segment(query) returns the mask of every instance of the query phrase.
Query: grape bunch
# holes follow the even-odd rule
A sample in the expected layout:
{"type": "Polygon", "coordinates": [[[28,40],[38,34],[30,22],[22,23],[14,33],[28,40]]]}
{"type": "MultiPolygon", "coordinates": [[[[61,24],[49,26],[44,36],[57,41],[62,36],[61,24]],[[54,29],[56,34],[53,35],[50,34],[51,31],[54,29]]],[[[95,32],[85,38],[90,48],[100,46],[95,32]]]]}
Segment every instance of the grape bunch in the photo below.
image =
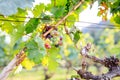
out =
{"type": "MultiPolygon", "coordinates": [[[[48,34],[45,36],[45,45],[44,45],[46,49],[50,49],[53,44],[56,48],[57,47],[62,46],[63,42],[62,40],[63,40],[62,36],[60,36],[60,33],[59,33],[57,28],[53,28],[55,29],[53,30],[48,34]]],[[[44,29],[43,30],[43,34],[44,34],[52,28],[52,26],[46,25],[44,29]]]]}
{"type": "MultiPolygon", "coordinates": [[[[46,33],[46,32],[52,28],[52,26],[45,25],[44,30],[43,28],[43,33],[42,34],[46,33]]],[[[46,39],[49,38],[49,39],[53,37],[49,32],[45,37],[46,39]]]]}
{"type": "Polygon", "coordinates": [[[113,56],[109,57],[111,58],[105,58],[104,61],[105,66],[109,68],[110,72],[111,71],[113,67],[118,67],[119,65],[119,59],[113,56]]]}

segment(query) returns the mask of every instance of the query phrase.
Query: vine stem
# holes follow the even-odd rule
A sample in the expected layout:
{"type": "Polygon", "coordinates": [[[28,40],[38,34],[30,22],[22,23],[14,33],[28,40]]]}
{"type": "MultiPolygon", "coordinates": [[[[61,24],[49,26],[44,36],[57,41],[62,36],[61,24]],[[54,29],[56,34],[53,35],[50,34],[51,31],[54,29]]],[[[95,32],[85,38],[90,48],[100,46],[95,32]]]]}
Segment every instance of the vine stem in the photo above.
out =
{"type": "Polygon", "coordinates": [[[6,79],[12,70],[17,66],[24,60],[26,56],[25,56],[24,52],[26,49],[26,47],[22,49],[12,60],[2,71],[0,75],[0,80],[6,80],[6,79]]]}
{"type": "Polygon", "coordinates": [[[63,21],[75,11],[84,1],[85,0],[80,0],[80,1],[77,5],[76,4],[70,12],[67,12],[69,13],[60,20],[55,24],[57,25],[53,25],[55,26],[47,31],[47,32],[43,34],[43,38],[44,37],[48,34],[53,30],[55,29],[53,28],[59,26],[63,21]]]}

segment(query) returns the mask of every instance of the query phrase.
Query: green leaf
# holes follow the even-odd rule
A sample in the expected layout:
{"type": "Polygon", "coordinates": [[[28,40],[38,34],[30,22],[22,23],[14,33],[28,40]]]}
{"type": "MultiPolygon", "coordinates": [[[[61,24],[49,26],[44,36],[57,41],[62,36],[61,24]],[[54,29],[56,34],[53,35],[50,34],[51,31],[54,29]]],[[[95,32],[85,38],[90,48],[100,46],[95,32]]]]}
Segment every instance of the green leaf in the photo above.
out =
{"type": "MultiPolygon", "coordinates": [[[[18,8],[18,12],[16,14],[13,14],[13,15],[9,16],[9,18],[16,21],[24,21],[26,18],[24,18],[27,15],[27,11],[20,8],[18,8]],[[20,19],[19,17],[21,17],[20,19]],[[23,17],[23,18],[22,17],[23,17]]],[[[14,24],[18,24],[14,22],[14,24]]]]}
{"type": "Polygon", "coordinates": [[[114,21],[118,24],[120,24],[120,16],[116,15],[114,18],[114,21]]]}
{"type": "Polygon", "coordinates": [[[59,48],[53,47],[47,51],[49,52],[49,53],[51,57],[56,58],[57,56],[58,54],[59,56],[59,50],[60,52],[59,48]]]}
{"type": "Polygon", "coordinates": [[[80,1],[78,0],[71,0],[71,1],[74,5],[78,2],[80,1]]]}
{"type": "Polygon", "coordinates": [[[4,31],[8,33],[11,33],[12,32],[14,28],[12,24],[9,22],[3,22],[2,29],[4,31]]]}
{"type": "Polygon", "coordinates": [[[0,47],[3,48],[6,46],[5,41],[4,43],[5,39],[5,36],[0,36],[0,47]]]}
{"type": "Polygon", "coordinates": [[[108,0],[108,2],[112,2],[113,3],[119,0],[108,0]]]}
{"type": "Polygon", "coordinates": [[[115,53],[113,54],[118,55],[120,54],[119,49],[120,48],[113,48],[112,50],[111,48],[111,53],[115,53]]]}
{"type": "MultiPolygon", "coordinates": [[[[39,50],[36,48],[32,49],[27,49],[28,54],[28,58],[33,61],[37,64],[41,63],[41,58],[42,60],[43,56],[42,54],[44,53],[41,54],[39,50]]],[[[27,47],[28,47],[28,46],[27,45],[27,47]]]]}
{"type": "Polygon", "coordinates": [[[45,56],[46,52],[44,45],[44,44],[41,38],[36,36],[35,38],[27,42],[26,44],[28,55],[27,53],[28,58],[38,64],[40,63],[42,58],[45,56]]]}
{"type": "Polygon", "coordinates": [[[5,55],[3,48],[0,47],[0,58],[3,58],[5,55]]]}
{"type": "Polygon", "coordinates": [[[77,43],[80,38],[80,32],[78,31],[77,30],[74,34],[74,39],[75,45],[77,43]]]}
{"type": "Polygon", "coordinates": [[[97,16],[101,16],[102,15],[100,11],[98,11],[97,16]]]}
{"type": "Polygon", "coordinates": [[[67,25],[68,27],[72,27],[74,25],[75,21],[78,21],[79,15],[80,14],[78,14],[74,12],[75,13],[73,13],[66,19],[68,20],[67,25]]]}
{"type": "Polygon", "coordinates": [[[54,16],[56,18],[62,17],[65,11],[65,8],[63,7],[53,7],[51,11],[51,12],[54,16]]]}
{"type": "Polygon", "coordinates": [[[55,70],[58,66],[59,65],[56,60],[52,59],[54,58],[49,58],[49,62],[48,69],[51,71],[55,71],[55,70]]]}
{"type": "Polygon", "coordinates": [[[67,1],[68,0],[51,0],[51,3],[55,6],[62,6],[66,5],[67,1]]]}
{"type": "Polygon", "coordinates": [[[37,5],[34,7],[33,12],[34,16],[36,17],[40,16],[42,12],[43,12],[45,8],[44,4],[40,4],[38,5],[37,5]]]}
{"type": "Polygon", "coordinates": [[[25,30],[27,34],[33,32],[37,27],[39,23],[39,19],[37,18],[31,18],[27,24],[25,25],[26,29],[25,30]]]}
{"type": "Polygon", "coordinates": [[[112,4],[111,6],[110,4],[110,11],[112,14],[119,13],[120,11],[120,5],[119,7],[120,1],[118,0],[113,3],[112,4]]]}
{"type": "Polygon", "coordinates": [[[43,13],[41,15],[42,20],[40,21],[43,23],[47,23],[47,24],[52,22],[51,15],[50,15],[43,13]]]}
{"type": "Polygon", "coordinates": [[[61,51],[57,48],[56,47],[52,47],[52,48],[48,50],[49,54],[49,63],[51,64],[48,65],[48,69],[51,71],[55,70],[58,66],[57,57],[58,56],[60,56],[59,52],[61,51]]]}
{"type": "Polygon", "coordinates": [[[14,29],[12,33],[10,33],[11,41],[10,46],[13,47],[17,41],[18,39],[19,41],[20,37],[21,39],[24,33],[25,27],[23,25],[19,25],[18,28],[14,29]]]}
{"type": "Polygon", "coordinates": [[[44,46],[44,41],[38,36],[37,35],[34,39],[41,51],[42,50],[46,50],[44,46]]]}

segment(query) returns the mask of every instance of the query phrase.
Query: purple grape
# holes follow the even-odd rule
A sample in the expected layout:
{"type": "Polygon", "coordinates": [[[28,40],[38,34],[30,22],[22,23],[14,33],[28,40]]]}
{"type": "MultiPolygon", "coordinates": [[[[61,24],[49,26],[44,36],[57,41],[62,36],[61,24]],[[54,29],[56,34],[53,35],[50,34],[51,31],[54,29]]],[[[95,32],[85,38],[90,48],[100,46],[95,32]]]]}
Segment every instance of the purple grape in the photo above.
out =
{"type": "Polygon", "coordinates": [[[60,38],[61,41],[63,39],[61,35],[60,38]]]}

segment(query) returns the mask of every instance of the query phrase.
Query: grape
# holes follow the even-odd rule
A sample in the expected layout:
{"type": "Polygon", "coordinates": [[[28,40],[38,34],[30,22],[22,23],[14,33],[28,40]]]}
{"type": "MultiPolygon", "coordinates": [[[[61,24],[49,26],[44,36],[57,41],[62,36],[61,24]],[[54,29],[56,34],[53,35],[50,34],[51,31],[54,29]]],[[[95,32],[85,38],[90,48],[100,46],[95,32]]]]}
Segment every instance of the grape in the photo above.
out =
{"type": "Polygon", "coordinates": [[[63,39],[61,35],[60,38],[61,41],[63,39]]]}
{"type": "Polygon", "coordinates": [[[64,42],[60,41],[58,43],[61,47],[63,43],[64,42]]]}
{"type": "Polygon", "coordinates": [[[50,38],[54,37],[49,33],[47,36],[46,34],[46,38],[50,39],[50,38]]]}
{"type": "Polygon", "coordinates": [[[46,31],[47,31],[53,27],[50,26],[46,26],[46,31]]]}
{"type": "Polygon", "coordinates": [[[45,47],[46,49],[50,49],[51,48],[50,44],[46,43],[45,42],[45,47]]]}

